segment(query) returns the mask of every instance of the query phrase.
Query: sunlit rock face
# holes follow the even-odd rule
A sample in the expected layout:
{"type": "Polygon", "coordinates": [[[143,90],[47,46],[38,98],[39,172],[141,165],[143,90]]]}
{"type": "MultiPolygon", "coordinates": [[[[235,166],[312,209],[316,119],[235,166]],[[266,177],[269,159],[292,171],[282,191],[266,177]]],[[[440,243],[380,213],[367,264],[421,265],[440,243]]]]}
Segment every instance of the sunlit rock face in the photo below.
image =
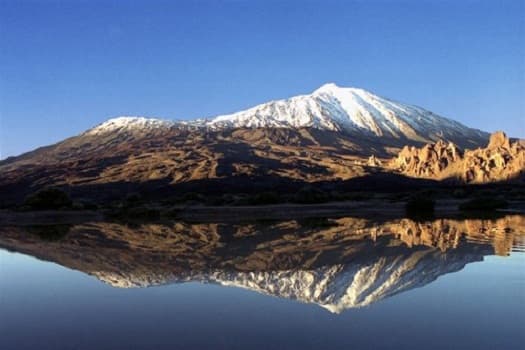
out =
{"type": "Polygon", "coordinates": [[[450,164],[463,160],[463,152],[457,146],[452,143],[446,143],[441,140],[436,143],[428,144],[421,148],[417,148],[413,146],[405,146],[393,161],[393,166],[403,172],[411,175],[423,177],[438,177],[450,164]]]}
{"type": "Polygon", "coordinates": [[[462,151],[454,144],[441,141],[425,145],[421,148],[405,146],[399,154],[390,163],[390,167],[410,176],[441,180],[446,179],[455,179],[467,183],[483,183],[514,180],[523,180],[525,173],[525,146],[522,140],[511,142],[503,132],[497,132],[491,135],[488,147],[462,151]]]}
{"type": "Polygon", "coordinates": [[[347,309],[369,305],[402,292],[428,284],[445,274],[461,270],[468,263],[482,261],[484,256],[493,254],[508,255],[512,249],[522,249],[525,245],[524,232],[525,216],[514,215],[491,220],[470,219],[466,220],[439,219],[421,222],[405,219],[377,222],[356,218],[343,218],[324,221],[320,226],[294,221],[284,221],[271,224],[148,224],[131,226],[113,223],[97,222],[71,226],[66,229],[60,228],[61,237],[54,236],[52,241],[41,239],[51,231],[36,227],[0,227],[0,247],[27,254],[87,273],[112,286],[121,288],[144,287],[194,281],[239,287],[269,295],[317,304],[332,312],[341,312],[347,309]]]}

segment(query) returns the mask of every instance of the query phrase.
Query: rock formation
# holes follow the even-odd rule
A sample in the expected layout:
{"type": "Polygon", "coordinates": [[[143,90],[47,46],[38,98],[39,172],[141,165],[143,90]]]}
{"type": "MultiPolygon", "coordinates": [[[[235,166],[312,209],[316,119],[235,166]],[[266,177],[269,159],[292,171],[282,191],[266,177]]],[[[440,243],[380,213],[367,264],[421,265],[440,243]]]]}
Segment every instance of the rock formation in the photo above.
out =
{"type": "Polygon", "coordinates": [[[390,162],[389,167],[409,176],[441,180],[448,179],[455,179],[467,183],[483,183],[503,181],[523,180],[525,173],[525,146],[521,140],[511,142],[504,132],[497,132],[491,135],[488,147],[462,151],[454,144],[441,141],[426,145],[421,148],[405,146],[395,159],[390,162]]]}
{"type": "Polygon", "coordinates": [[[377,167],[382,165],[382,161],[375,156],[376,155],[372,155],[368,158],[367,163],[368,166],[377,167]]]}
{"type": "Polygon", "coordinates": [[[450,165],[463,159],[463,154],[459,148],[453,143],[446,143],[440,140],[438,142],[426,145],[421,148],[417,148],[413,146],[405,146],[393,161],[393,167],[404,173],[418,177],[434,178],[439,176],[450,165]]]}

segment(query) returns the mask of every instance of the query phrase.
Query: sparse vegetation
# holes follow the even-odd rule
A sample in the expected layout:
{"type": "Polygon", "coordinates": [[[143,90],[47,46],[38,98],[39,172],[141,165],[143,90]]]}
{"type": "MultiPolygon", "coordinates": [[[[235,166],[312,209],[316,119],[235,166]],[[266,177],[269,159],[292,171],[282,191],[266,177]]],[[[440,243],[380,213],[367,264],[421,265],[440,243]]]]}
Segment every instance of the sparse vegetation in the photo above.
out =
{"type": "Polygon", "coordinates": [[[452,197],[460,199],[466,198],[468,195],[467,191],[465,189],[461,188],[456,188],[452,193],[452,197]]]}
{"type": "Polygon", "coordinates": [[[72,209],[72,202],[67,193],[59,189],[55,188],[48,188],[39,191],[27,197],[24,202],[24,206],[32,210],[49,210],[68,209],[72,209]]]}
{"type": "Polygon", "coordinates": [[[160,219],[161,213],[159,209],[142,206],[138,206],[136,207],[128,207],[114,208],[107,211],[106,214],[108,216],[116,219],[137,220],[155,220],[160,219]]]}
{"type": "Polygon", "coordinates": [[[27,232],[28,232],[37,236],[41,239],[47,241],[57,241],[61,239],[67,235],[72,225],[35,225],[27,227],[27,232]]]}
{"type": "Polygon", "coordinates": [[[329,196],[323,191],[319,189],[315,188],[311,186],[305,186],[297,192],[293,198],[293,202],[303,204],[309,204],[320,203],[325,202],[329,200],[329,196]]]}
{"type": "Polygon", "coordinates": [[[298,222],[302,227],[315,228],[323,228],[334,227],[338,226],[338,223],[334,221],[327,218],[306,218],[304,219],[298,220],[298,222]]]}
{"type": "Polygon", "coordinates": [[[425,216],[432,215],[434,211],[435,206],[435,202],[433,198],[429,197],[424,197],[420,195],[409,199],[406,203],[405,208],[407,215],[412,216],[410,217],[417,216],[425,216]]]}
{"type": "MultiPolygon", "coordinates": [[[[339,195],[340,200],[359,201],[364,201],[369,200],[374,198],[375,194],[376,193],[370,192],[350,192],[348,193],[344,193],[339,195]]],[[[331,197],[337,198],[337,196],[333,196],[331,197]]]]}
{"type": "Polygon", "coordinates": [[[261,205],[276,204],[282,202],[283,202],[283,198],[276,193],[274,192],[264,192],[257,194],[248,200],[249,204],[254,205],[261,205]]]}
{"type": "Polygon", "coordinates": [[[506,200],[497,198],[489,197],[478,197],[464,202],[459,205],[459,209],[463,211],[484,211],[500,209],[506,208],[508,206],[508,202],[506,200]]]}

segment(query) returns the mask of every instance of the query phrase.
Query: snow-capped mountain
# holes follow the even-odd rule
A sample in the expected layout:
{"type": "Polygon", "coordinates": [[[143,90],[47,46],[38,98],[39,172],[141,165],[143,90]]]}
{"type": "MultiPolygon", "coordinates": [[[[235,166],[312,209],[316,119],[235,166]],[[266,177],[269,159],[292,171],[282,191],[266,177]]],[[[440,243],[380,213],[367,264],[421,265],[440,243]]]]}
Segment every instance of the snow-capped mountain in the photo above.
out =
{"type": "MultiPolygon", "coordinates": [[[[326,84],[312,93],[283,100],[269,102],[234,114],[193,120],[177,121],[140,117],[120,117],[109,120],[80,134],[51,145],[0,161],[0,193],[4,202],[19,203],[28,195],[43,187],[66,186],[72,195],[95,197],[99,200],[112,200],[123,197],[127,191],[166,193],[197,192],[206,189],[212,192],[219,189],[242,193],[265,190],[272,191],[277,187],[294,194],[301,186],[300,182],[346,181],[356,179],[355,183],[347,182],[347,190],[369,186],[395,186],[396,176],[378,181],[372,176],[383,176],[369,167],[368,157],[390,158],[405,146],[420,146],[439,140],[456,144],[460,149],[476,149],[487,144],[489,135],[423,109],[382,98],[360,89],[339,87],[333,84],[326,84]],[[88,186],[114,186],[111,191],[88,190],[88,186]],[[260,188],[255,190],[253,186],[255,179],[260,188]],[[211,181],[217,185],[200,185],[211,181]]],[[[409,178],[401,180],[412,188],[409,178]]]]}
{"type": "Polygon", "coordinates": [[[340,264],[309,270],[253,271],[246,272],[238,271],[212,270],[204,272],[190,272],[185,276],[175,275],[171,276],[151,275],[116,275],[100,271],[93,273],[98,279],[115,287],[124,288],[145,287],[175,283],[196,282],[210,283],[246,289],[259,293],[302,302],[316,304],[333,313],[340,313],[347,309],[363,307],[412,289],[425,286],[443,275],[461,270],[469,263],[484,260],[480,253],[446,254],[434,249],[415,250],[406,254],[390,256],[371,256],[346,264],[340,264]]]}
{"type": "Polygon", "coordinates": [[[484,133],[469,128],[455,121],[437,115],[422,108],[389,100],[373,94],[363,89],[338,87],[333,82],[322,86],[311,94],[298,96],[283,100],[272,101],[234,114],[218,116],[205,123],[211,127],[279,127],[292,128],[309,127],[334,131],[359,131],[380,137],[387,136],[418,141],[426,141],[444,138],[455,133],[476,137],[482,136],[484,133]]]}
{"type": "Polygon", "coordinates": [[[422,142],[435,141],[439,139],[456,142],[460,139],[474,140],[487,139],[489,134],[472,128],[419,107],[401,103],[377,96],[365,90],[357,88],[344,88],[329,82],[310,94],[297,96],[286,99],[273,101],[256,106],[249,109],[231,114],[188,121],[174,122],[158,119],[139,117],[120,117],[111,119],[87,132],[91,134],[121,130],[152,128],[167,128],[176,126],[199,127],[214,130],[237,128],[312,128],[322,130],[351,133],[359,133],[365,136],[422,142]]]}
{"type": "Polygon", "coordinates": [[[175,122],[172,121],[154,118],[137,117],[129,116],[123,116],[119,117],[110,119],[87,131],[86,131],[85,135],[94,135],[106,133],[130,130],[144,129],[148,129],[169,128],[175,125],[175,122]]]}

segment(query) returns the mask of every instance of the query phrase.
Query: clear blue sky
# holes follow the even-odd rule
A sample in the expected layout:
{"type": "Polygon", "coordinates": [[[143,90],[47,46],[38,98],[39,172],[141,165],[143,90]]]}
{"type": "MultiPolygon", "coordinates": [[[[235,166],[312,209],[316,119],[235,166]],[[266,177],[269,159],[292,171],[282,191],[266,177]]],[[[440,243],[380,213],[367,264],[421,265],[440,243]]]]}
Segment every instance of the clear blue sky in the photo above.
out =
{"type": "Polygon", "coordinates": [[[237,111],[270,100],[311,92],[327,81],[343,86],[362,87],[385,97],[418,105],[471,126],[489,131],[502,129],[514,137],[525,137],[525,1],[259,1],[46,1],[0,0],[0,135],[1,159],[74,135],[111,117],[122,115],[139,115],[179,119],[202,117],[237,111]]]}

